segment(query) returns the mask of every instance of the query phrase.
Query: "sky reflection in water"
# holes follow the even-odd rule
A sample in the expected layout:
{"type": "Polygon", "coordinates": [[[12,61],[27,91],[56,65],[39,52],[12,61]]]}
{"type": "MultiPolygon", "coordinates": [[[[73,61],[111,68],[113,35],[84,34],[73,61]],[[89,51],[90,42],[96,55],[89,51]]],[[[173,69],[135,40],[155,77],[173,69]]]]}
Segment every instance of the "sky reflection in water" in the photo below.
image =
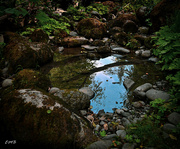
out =
{"type": "MultiPolygon", "coordinates": [[[[89,85],[96,93],[95,97],[91,100],[92,111],[96,114],[99,110],[104,109],[105,112],[113,112],[112,108],[122,108],[123,104],[123,101],[127,99],[127,91],[124,86],[123,83],[124,80],[128,75],[127,71],[128,72],[132,70],[133,65],[122,65],[124,66],[120,66],[109,68],[103,71],[97,72],[91,75],[90,77],[92,81],[92,84],[89,85]]],[[[104,66],[104,65],[116,62],[118,60],[117,58],[113,56],[109,56],[109,57],[95,61],[95,66],[98,67],[104,66]]]]}

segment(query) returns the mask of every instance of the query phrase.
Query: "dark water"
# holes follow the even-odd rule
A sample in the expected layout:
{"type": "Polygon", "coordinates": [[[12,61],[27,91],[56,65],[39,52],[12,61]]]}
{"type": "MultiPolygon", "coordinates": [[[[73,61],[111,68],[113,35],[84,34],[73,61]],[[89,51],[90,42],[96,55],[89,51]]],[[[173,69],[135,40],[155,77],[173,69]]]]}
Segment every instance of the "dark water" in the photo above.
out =
{"type": "Polygon", "coordinates": [[[63,54],[56,55],[56,60],[60,62],[57,66],[57,62],[56,63],[49,72],[49,76],[51,80],[53,86],[58,87],[62,89],[74,89],[76,90],[84,86],[89,86],[96,93],[94,98],[91,101],[92,111],[96,113],[103,108],[105,112],[113,112],[112,108],[121,108],[124,106],[123,102],[128,99],[130,100],[134,100],[132,95],[132,91],[138,86],[148,82],[153,84],[157,81],[163,79],[164,77],[158,66],[153,63],[149,62],[145,60],[139,60],[140,64],[116,65],[112,67],[103,67],[107,65],[115,63],[121,61],[127,61],[131,59],[138,59],[132,55],[123,59],[120,54],[111,55],[95,60],[86,59],[85,57],[71,58],[64,61],[64,57],[68,56],[72,54],[73,56],[81,53],[81,49],[73,51],[75,49],[65,49],[63,54]],[[126,77],[131,79],[136,82],[132,89],[129,91],[126,90],[123,84],[123,82],[126,77]],[[95,68],[105,68],[100,71],[95,72],[91,73],[84,73],[95,68]],[[61,58],[58,60],[58,56],[61,58]]]}

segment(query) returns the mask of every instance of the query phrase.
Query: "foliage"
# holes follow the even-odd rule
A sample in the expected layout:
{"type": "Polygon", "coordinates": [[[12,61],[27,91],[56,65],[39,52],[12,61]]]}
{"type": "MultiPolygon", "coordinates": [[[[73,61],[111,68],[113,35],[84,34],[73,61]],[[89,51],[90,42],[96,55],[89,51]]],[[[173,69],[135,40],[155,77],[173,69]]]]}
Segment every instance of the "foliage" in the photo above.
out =
{"type": "Polygon", "coordinates": [[[71,14],[73,18],[74,21],[78,21],[82,19],[87,18],[87,14],[85,10],[85,7],[81,6],[79,7],[75,7],[72,5],[70,5],[67,10],[69,14],[71,14]]]}
{"type": "Polygon", "coordinates": [[[156,35],[153,39],[155,42],[155,47],[153,51],[155,55],[159,57],[160,59],[159,63],[163,64],[162,70],[164,70],[168,71],[168,75],[165,79],[169,80],[172,86],[172,88],[170,91],[171,95],[171,99],[170,101],[172,105],[173,110],[175,106],[176,109],[174,110],[180,111],[180,107],[178,106],[180,94],[179,92],[180,90],[180,58],[179,60],[180,54],[180,31],[179,27],[180,23],[179,24],[180,15],[180,11],[179,11],[175,14],[175,18],[172,20],[174,21],[172,25],[168,26],[163,26],[157,33],[156,31],[156,35]]]}
{"type": "MultiPolygon", "coordinates": [[[[67,28],[71,25],[68,23],[64,22],[60,23],[60,22],[54,19],[47,16],[45,12],[41,11],[39,11],[35,17],[38,19],[37,28],[44,30],[48,35],[50,35],[56,30],[60,29],[68,33],[69,35],[70,30],[67,28]]],[[[36,28],[32,28],[28,27],[25,31],[20,34],[23,35],[28,35],[32,33],[35,29],[36,28]]]]}
{"type": "Polygon", "coordinates": [[[106,136],[106,132],[107,131],[104,130],[100,131],[100,135],[101,137],[105,137],[106,136]]]}
{"type": "Polygon", "coordinates": [[[127,131],[126,140],[131,141],[129,142],[137,143],[141,146],[151,147],[155,147],[160,149],[163,148],[168,148],[164,141],[162,136],[161,135],[162,132],[160,128],[157,127],[150,118],[147,118],[143,120],[138,122],[137,124],[132,124],[132,125],[128,127],[127,131]]]}
{"type": "Polygon", "coordinates": [[[123,6],[127,5],[128,3],[129,7],[128,5],[129,8],[131,4],[131,8],[133,6],[134,9],[136,10],[141,7],[144,6],[145,6],[151,9],[158,3],[162,0],[134,0],[136,1],[128,0],[124,0],[123,2],[123,6]]]}
{"type": "Polygon", "coordinates": [[[93,3],[93,4],[87,7],[87,12],[90,13],[92,11],[96,11],[101,15],[107,14],[109,11],[108,6],[106,6],[100,3],[93,3]]]}

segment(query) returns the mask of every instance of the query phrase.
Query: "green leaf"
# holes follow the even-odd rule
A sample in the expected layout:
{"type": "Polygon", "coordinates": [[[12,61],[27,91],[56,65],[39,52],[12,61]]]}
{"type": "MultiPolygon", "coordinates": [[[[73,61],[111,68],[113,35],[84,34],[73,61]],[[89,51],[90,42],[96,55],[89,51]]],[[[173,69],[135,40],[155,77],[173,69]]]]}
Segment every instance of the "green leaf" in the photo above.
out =
{"type": "Polygon", "coordinates": [[[47,110],[47,112],[49,115],[52,111],[51,110],[47,110]]]}
{"type": "Polygon", "coordinates": [[[102,131],[100,131],[100,136],[102,137],[106,136],[106,131],[104,130],[102,131]]]}

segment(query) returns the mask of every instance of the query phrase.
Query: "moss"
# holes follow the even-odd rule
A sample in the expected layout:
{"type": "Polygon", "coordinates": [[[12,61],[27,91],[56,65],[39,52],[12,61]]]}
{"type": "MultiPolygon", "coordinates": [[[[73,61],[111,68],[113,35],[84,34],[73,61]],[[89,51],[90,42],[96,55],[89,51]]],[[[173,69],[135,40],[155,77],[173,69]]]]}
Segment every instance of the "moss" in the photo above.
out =
{"type": "Polygon", "coordinates": [[[41,29],[37,29],[30,35],[30,39],[34,42],[42,42],[47,43],[49,39],[48,35],[41,29]]]}
{"type": "Polygon", "coordinates": [[[16,74],[15,80],[14,83],[16,89],[23,88],[34,88],[38,87],[42,89],[47,90],[50,85],[51,85],[50,80],[46,76],[41,74],[40,72],[29,69],[24,69],[22,70],[16,74]]]}
{"type": "MultiPolygon", "coordinates": [[[[0,117],[0,131],[2,139],[6,139],[10,137],[15,138],[18,144],[32,147],[36,146],[40,146],[43,148],[65,148],[69,149],[76,148],[81,148],[83,143],[89,144],[91,141],[95,140],[95,137],[90,129],[86,125],[84,129],[86,134],[84,135],[90,138],[81,139],[79,136],[80,129],[79,122],[76,118],[72,120],[72,114],[70,110],[66,109],[66,107],[62,100],[58,99],[60,103],[64,107],[58,108],[54,108],[51,113],[47,113],[47,108],[43,107],[42,108],[38,108],[30,103],[24,103],[23,99],[19,98],[19,93],[15,90],[3,95],[0,106],[1,110],[0,117]]],[[[49,99],[48,98],[47,103],[43,103],[46,105],[53,105],[57,97],[51,96],[44,92],[43,93],[44,95],[48,95],[49,99]]]]}
{"type": "Polygon", "coordinates": [[[92,18],[86,18],[88,19],[84,19],[79,22],[77,26],[77,31],[78,29],[79,34],[83,35],[87,38],[95,38],[95,39],[99,38],[103,38],[105,36],[107,29],[106,31],[106,27],[105,23],[100,22],[99,20],[92,18]]]}
{"type": "Polygon", "coordinates": [[[4,51],[5,58],[9,61],[12,72],[13,73],[17,71],[18,67],[25,68],[35,68],[39,65],[42,65],[52,60],[53,56],[53,51],[52,51],[50,46],[46,44],[40,43],[31,43],[24,38],[19,35],[15,33],[8,32],[7,34],[6,32],[5,39],[6,39],[8,43],[4,51]]]}

